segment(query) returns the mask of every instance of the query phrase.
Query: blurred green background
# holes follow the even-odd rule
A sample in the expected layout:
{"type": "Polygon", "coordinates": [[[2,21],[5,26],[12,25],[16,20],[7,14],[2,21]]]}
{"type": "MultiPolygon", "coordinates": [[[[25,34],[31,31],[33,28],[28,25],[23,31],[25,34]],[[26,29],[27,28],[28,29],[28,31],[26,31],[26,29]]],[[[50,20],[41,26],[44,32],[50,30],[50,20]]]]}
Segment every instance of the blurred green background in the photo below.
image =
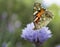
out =
{"type": "MultiPolygon", "coordinates": [[[[0,47],[35,47],[33,46],[35,45],[30,42],[26,41],[22,39],[21,38],[20,36],[23,28],[26,27],[27,24],[33,21],[33,5],[35,0],[0,0],[0,47]]],[[[42,47],[54,47],[59,44],[60,44],[60,6],[55,5],[57,4],[53,4],[47,8],[49,10],[53,13],[54,17],[54,18],[48,25],[51,30],[53,35],[52,38],[45,42],[42,47]]]]}

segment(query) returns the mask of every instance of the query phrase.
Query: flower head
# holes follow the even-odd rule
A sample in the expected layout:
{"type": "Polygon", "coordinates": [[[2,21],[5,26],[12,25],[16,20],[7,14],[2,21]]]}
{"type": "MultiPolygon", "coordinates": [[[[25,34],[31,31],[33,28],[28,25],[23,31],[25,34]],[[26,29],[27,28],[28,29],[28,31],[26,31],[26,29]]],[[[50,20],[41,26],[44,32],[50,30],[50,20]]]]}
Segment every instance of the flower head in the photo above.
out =
{"type": "Polygon", "coordinates": [[[59,44],[54,47],[60,47],[60,44],[59,44]]]}
{"type": "Polygon", "coordinates": [[[42,28],[37,30],[33,30],[34,26],[34,25],[35,24],[32,23],[28,24],[26,28],[22,30],[22,35],[20,36],[26,40],[28,40],[32,42],[36,42],[39,41],[41,43],[45,42],[46,40],[52,36],[51,31],[47,28],[49,27],[42,27],[42,28]]]}
{"type": "Polygon", "coordinates": [[[5,42],[3,42],[2,45],[2,47],[7,47],[7,43],[5,42]]]}

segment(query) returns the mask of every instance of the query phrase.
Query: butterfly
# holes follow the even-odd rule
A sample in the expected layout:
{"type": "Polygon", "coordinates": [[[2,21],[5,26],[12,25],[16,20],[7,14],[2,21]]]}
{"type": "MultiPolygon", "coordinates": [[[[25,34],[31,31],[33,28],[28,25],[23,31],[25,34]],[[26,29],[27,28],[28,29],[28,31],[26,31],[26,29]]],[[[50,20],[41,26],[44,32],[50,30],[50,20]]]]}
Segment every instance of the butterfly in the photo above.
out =
{"type": "Polygon", "coordinates": [[[41,17],[45,12],[46,9],[42,8],[41,5],[42,4],[36,3],[35,2],[35,7],[34,8],[35,12],[32,14],[35,16],[34,19],[34,23],[38,23],[40,18],[41,18],[41,17]]]}
{"type": "Polygon", "coordinates": [[[50,21],[52,20],[53,16],[51,12],[46,10],[46,9],[42,7],[40,3],[36,3],[34,4],[33,15],[34,16],[33,19],[34,17],[33,23],[34,21],[34,26],[36,26],[32,29],[39,29],[43,27],[43,26],[47,26],[50,21]],[[42,18],[42,16],[43,16],[43,17],[42,18]],[[41,21],[41,19],[42,19],[42,20],[41,21]]]}

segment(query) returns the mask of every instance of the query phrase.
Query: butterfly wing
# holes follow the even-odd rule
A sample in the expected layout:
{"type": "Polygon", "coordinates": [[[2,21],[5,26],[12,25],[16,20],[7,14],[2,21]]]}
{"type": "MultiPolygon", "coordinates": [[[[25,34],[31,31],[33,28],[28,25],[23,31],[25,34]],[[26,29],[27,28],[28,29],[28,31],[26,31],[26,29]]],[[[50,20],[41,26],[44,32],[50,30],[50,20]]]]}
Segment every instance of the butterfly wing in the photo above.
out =
{"type": "Polygon", "coordinates": [[[46,10],[42,9],[36,14],[36,18],[34,20],[35,23],[38,23],[41,16],[44,14],[45,11],[46,10]]]}

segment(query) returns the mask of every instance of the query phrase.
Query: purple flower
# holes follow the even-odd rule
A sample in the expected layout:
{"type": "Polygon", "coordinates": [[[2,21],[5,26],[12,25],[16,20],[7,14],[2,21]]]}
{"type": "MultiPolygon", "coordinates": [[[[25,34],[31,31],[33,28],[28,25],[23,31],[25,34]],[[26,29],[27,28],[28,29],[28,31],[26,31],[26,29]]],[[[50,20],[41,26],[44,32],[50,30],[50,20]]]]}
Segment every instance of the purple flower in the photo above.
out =
{"type": "Polygon", "coordinates": [[[34,26],[34,25],[35,24],[32,23],[28,24],[26,28],[22,30],[22,35],[20,36],[26,40],[28,40],[32,42],[36,42],[39,41],[41,43],[45,42],[47,39],[51,38],[52,35],[50,29],[49,31],[48,27],[42,27],[42,28],[37,30],[33,30],[34,26]]]}
{"type": "Polygon", "coordinates": [[[60,47],[60,44],[59,44],[54,47],[60,47]]]}
{"type": "Polygon", "coordinates": [[[7,43],[5,42],[3,42],[2,45],[2,47],[7,47],[7,43]]]}

